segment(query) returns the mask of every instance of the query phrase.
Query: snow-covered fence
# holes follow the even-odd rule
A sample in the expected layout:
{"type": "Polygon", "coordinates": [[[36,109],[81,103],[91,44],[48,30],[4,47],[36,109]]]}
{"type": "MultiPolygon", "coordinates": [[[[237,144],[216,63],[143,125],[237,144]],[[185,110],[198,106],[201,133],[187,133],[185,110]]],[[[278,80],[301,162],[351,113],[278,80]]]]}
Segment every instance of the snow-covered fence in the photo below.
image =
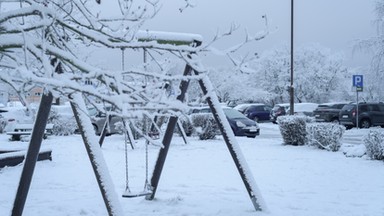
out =
{"type": "Polygon", "coordinates": [[[377,160],[384,160],[384,134],[383,130],[379,129],[371,129],[368,134],[364,137],[364,144],[366,148],[366,153],[369,158],[377,160]]]}
{"type": "Polygon", "coordinates": [[[342,126],[338,124],[330,123],[309,123],[311,124],[307,124],[306,131],[307,129],[307,144],[312,146],[316,146],[320,148],[321,149],[325,149],[329,151],[337,151],[340,149],[341,145],[341,139],[345,131],[345,127],[342,126]]]}
{"type": "Polygon", "coordinates": [[[286,115],[288,116],[281,116],[277,119],[277,123],[279,124],[280,131],[283,138],[284,144],[291,145],[304,145],[307,141],[307,137],[306,124],[315,121],[311,118],[306,116],[293,115],[295,116],[286,115]]]}

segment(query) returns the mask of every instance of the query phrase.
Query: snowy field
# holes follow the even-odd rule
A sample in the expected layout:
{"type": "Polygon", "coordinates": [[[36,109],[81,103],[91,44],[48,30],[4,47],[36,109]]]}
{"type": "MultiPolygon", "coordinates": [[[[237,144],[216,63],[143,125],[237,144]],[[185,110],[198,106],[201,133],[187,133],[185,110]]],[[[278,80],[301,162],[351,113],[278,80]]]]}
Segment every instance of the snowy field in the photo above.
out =
{"type": "MultiPolygon", "coordinates": [[[[255,215],[290,216],[384,216],[384,165],[382,161],[375,161],[362,157],[345,157],[342,151],[336,152],[329,152],[309,147],[284,146],[277,126],[270,123],[261,123],[261,136],[254,139],[236,137],[255,178],[257,184],[269,209],[269,213],[259,213],[255,212],[242,181],[235,167],[224,142],[220,137],[210,141],[200,141],[192,137],[186,145],[178,135],[174,137],[160,181],[155,200],[149,202],[143,198],[119,198],[125,215],[188,216],[204,216],[221,215],[246,216],[255,215]]],[[[80,136],[57,137],[52,136],[43,142],[43,148],[53,149],[53,161],[38,161],[24,211],[25,216],[42,216],[107,215],[107,213],[80,136]]],[[[102,149],[117,193],[121,196],[125,189],[125,169],[124,136],[114,135],[106,138],[102,149]]],[[[10,215],[22,168],[23,166],[7,167],[0,170],[0,216],[10,215]]],[[[143,142],[139,141],[135,150],[128,149],[129,184],[132,191],[142,191],[145,180],[145,148],[143,142]]],[[[344,150],[358,144],[366,130],[353,130],[346,131],[344,150]]],[[[10,142],[7,135],[0,134],[0,148],[26,148],[29,142],[10,142]]],[[[149,146],[149,175],[151,176],[154,162],[157,156],[158,147],[149,146]]]]}

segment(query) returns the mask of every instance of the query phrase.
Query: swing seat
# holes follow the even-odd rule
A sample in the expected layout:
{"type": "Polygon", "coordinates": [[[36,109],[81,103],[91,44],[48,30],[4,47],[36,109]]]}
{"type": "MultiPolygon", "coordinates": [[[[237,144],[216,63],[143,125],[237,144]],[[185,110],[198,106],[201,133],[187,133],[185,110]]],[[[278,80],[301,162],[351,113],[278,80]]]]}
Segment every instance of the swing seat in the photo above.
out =
{"type": "Polygon", "coordinates": [[[160,136],[159,132],[155,131],[150,131],[149,133],[148,131],[148,136],[152,138],[153,139],[159,139],[160,137],[160,136]]]}
{"type": "Polygon", "coordinates": [[[142,192],[138,193],[132,193],[130,190],[126,190],[122,195],[122,197],[127,198],[133,198],[138,197],[151,195],[152,193],[152,191],[150,190],[143,190],[142,192]]]}

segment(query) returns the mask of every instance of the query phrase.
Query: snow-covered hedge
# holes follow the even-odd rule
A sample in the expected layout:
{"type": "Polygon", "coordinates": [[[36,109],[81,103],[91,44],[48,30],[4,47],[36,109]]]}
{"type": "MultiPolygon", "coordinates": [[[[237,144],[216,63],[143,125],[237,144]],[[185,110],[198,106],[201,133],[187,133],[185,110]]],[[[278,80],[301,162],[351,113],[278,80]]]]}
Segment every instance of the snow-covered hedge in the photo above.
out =
{"type": "Polygon", "coordinates": [[[5,118],[0,118],[0,133],[3,133],[5,128],[7,124],[7,122],[5,118]]]}
{"type": "Polygon", "coordinates": [[[76,129],[77,129],[77,124],[75,118],[72,116],[61,115],[56,109],[51,109],[49,118],[48,119],[48,123],[52,123],[53,124],[52,133],[54,135],[64,136],[74,134],[76,129]]]}
{"type": "Polygon", "coordinates": [[[371,129],[368,133],[364,138],[364,144],[366,148],[366,155],[372,159],[379,160],[384,160],[384,131],[383,133],[382,129],[371,129]]]}
{"type": "Polygon", "coordinates": [[[212,114],[210,113],[205,113],[203,114],[195,114],[191,116],[191,121],[194,128],[200,140],[214,139],[219,130],[215,120],[212,114]]]}
{"type": "MultiPolygon", "coordinates": [[[[187,136],[191,136],[193,134],[195,129],[190,119],[186,116],[180,116],[179,119],[180,122],[182,127],[183,128],[185,133],[187,136]]],[[[177,130],[178,133],[181,133],[179,132],[181,131],[177,130]]]]}
{"type": "Polygon", "coordinates": [[[320,148],[321,149],[325,149],[329,151],[337,151],[340,149],[341,145],[341,139],[345,131],[345,127],[338,124],[330,123],[309,123],[311,124],[307,124],[306,131],[307,129],[307,140],[308,140],[307,144],[312,146],[316,146],[320,148]]]}
{"type": "Polygon", "coordinates": [[[285,144],[294,145],[303,145],[305,144],[307,140],[307,136],[306,125],[307,123],[314,122],[314,119],[310,117],[305,116],[293,115],[287,115],[285,116],[281,116],[277,118],[277,122],[279,126],[282,137],[285,144]]]}

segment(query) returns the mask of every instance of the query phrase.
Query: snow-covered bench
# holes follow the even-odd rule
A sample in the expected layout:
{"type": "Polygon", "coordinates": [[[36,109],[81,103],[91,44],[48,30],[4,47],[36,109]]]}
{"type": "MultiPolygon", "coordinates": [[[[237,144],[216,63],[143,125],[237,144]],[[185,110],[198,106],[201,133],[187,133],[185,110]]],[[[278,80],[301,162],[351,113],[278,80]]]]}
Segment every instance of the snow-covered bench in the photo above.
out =
{"type": "MultiPolygon", "coordinates": [[[[20,141],[22,135],[31,135],[34,124],[16,124],[14,127],[13,131],[11,131],[7,132],[7,135],[11,135],[10,141],[20,141]]],[[[44,135],[44,138],[48,137],[46,136],[52,134],[53,124],[47,124],[46,127],[44,135]]]]}
{"type": "MultiPolygon", "coordinates": [[[[1,150],[0,148],[0,169],[6,166],[15,166],[21,163],[25,160],[25,156],[27,152],[26,150],[1,150]]],[[[41,149],[39,152],[38,156],[37,161],[46,160],[52,160],[52,150],[50,149],[41,149]]]]}

